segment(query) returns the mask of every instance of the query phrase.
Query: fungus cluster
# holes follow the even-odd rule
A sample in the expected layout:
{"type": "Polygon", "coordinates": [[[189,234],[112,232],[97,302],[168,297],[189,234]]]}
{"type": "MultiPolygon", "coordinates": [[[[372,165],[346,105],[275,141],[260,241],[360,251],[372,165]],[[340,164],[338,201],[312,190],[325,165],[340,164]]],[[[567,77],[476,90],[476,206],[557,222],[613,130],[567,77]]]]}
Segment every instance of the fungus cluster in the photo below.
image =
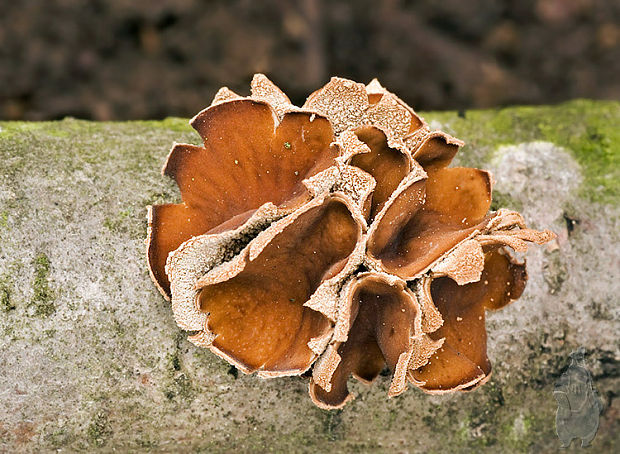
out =
{"type": "Polygon", "coordinates": [[[251,95],[244,98],[223,87],[210,105],[189,122],[203,138],[203,146],[174,144],[162,172],[177,182],[183,203],[156,205],[149,207],[148,262],[153,281],[171,305],[178,327],[191,332],[188,339],[197,346],[207,348],[242,371],[264,377],[310,375],[309,395],[322,408],[339,408],[352,398],[346,386],[350,376],[369,383],[387,366],[392,374],[388,396],[402,394],[409,382],[430,394],[472,389],[487,381],[492,369],[486,353],[485,311],[499,309],[521,296],[527,279],[524,263],[517,260],[512,251],[525,251],[530,241],[541,245],[554,237],[553,232],[529,230],[520,214],[509,210],[490,211],[492,178],[488,172],[474,168],[448,167],[463,142],[439,131],[433,131],[411,108],[375,80],[366,85],[336,77],[309,97],[301,108],[292,105],[286,95],[260,73],[251,82],[251,95]]]}

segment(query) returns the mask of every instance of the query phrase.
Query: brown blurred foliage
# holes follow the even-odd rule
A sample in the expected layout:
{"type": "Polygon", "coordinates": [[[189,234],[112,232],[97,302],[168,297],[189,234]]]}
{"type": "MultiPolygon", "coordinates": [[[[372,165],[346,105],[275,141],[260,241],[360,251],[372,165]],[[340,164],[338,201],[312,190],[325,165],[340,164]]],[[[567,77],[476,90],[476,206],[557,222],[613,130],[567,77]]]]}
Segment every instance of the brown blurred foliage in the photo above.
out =
{"type": "Polygon", "coordinates": [[[442,0],[384,0],[293,0],[22,0],[0,2],[0,119],[55,119],[69,115],[100,120],[191,116],[209,103],[216,90],[224,84],[244,95],[253,72],[264,72],[299,103],[333,74],[366,82],[375,77],[418,109],[486,107],[517,103],[551,103],[577,97],[620,99],[620,2],[603,0],[442,0]]]}

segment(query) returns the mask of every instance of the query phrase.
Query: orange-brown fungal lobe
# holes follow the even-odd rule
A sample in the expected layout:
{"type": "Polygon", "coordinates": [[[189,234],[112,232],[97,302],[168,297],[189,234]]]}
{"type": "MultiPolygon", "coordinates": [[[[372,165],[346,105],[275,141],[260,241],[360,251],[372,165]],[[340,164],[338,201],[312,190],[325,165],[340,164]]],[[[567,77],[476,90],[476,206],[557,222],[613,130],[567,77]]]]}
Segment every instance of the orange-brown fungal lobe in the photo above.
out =
{"type": "Polygon", "coordinates": [[[299,375],[311,369],[310,396],[320,408],[340,408],[353,398],[346,385],[350,376],[370,384],[386,366],[392,372],[388,397],[405,392],[408,381],[430,394],[473,389],[489,379],[491,368],[486,352],[485,310],[499,309],[520,296],[526,283],[525,264],[515,261],[510,250],[524,252],[530,243],[542,244],[554,238],[553,232],[529,230],[520,214],[508,210],[490,211],[492,177],[480,169],[448,167],[463,143],[440,131],[432,131],[416,112],[374,80],[367,85],[336,77],[311,95],[301,108],[293,106],[287,96],[265,76],[258,73],[251,82],[251,95],[246,98],[222,87],[210,105],[189,122],[203,139],[203,146],[175,144],[162,170],[179,186],[182,203],[149,206],[147,248],[148,268],[157,287],[169,299],[177,325],[190,332],[189,341],[212,352],[244,371],[264,378],[287,375],[299,375]]]}
{"type": "Polygon", "coordinates": [[[413,154],[413,158],[428,172],[432,172],[433,170],[445,167],[450,164],[460,147],[464,145],[463,142],[448,135],[440,131],[435,131],[427,135],[421,144],[413,154]]]}
{"type": "Polygon", "coordinates": [[[268,202],[295,207],[308,198],[303,180],[333,165],[338,151],[330,145],[333,139],[332,127],[326,118],[304,112],[289,112],[279,121],[273,109],[267,103],[246,99],[233,99],[207,108],[192,120],[192,125],[202,136],[204,143],[203,147],[181,144],[174,145],[162,172],[175,180],[181,192],[183,203],[176,205],[153,206],[152,213],[148,255],[152,274],[166,296],[170,295],[169,282],[164,270],[168,254],[190,238],[206,233],[234,217],[255,209],[268,202]]]}
{"type": "Polygon", "coordinates": [[[351,398],[347,386],[348,377],[352,375],[367,384],[375,379],[387,364],[393,374],[393,382],[390,392],[396,394],[404,390],[406,372],[413,346],[413,338],[421,333],[419,306],[412,292],[407,289],[405,282],[397,279],[392,282],[383,275],[364,274],[358,278],[349,293],[350,317],[350,328],[347,339],[338,346],[335,354],[337,361],[323,362],[316,367],[310,385],[310,394],[317,405],[326,408],[339,408],[351,398]]]}
{"type": "Polygon", "coordinates": [[[519,298],[524,289],[527,278],[524,264],[515,262],[503,249],[496,247],[488,247],[485,254],[484,269],[479,281],[461,286],[449,277],[442,277],[432,280],[431,293],[434,304],[442,315],[443,323],[441,327],[429,335],[433,340],[444,339],[443,345],[431,357],[426,365],[413,372],[413,378],[422,383],[421,388],[426,391],[439,393],[470,387],[486,377],[491,371],[491,365],[486,353],[485,310],[495,310],[500,309],[511,301],[519,298]]]}
{"type": "MultiPolygon", "coordinates": [[[[307,344],[313,339],[322,336],[330,327],[329,320],[322,314],[304,305],[323,282],[342,270],[361,237],[361,227],[351,214],[345,202],[330,196],[321,205],[312,207],[295,218],[293,222],[273,231],[273,238],[265,238],[269,243],[250,261],[251,248],[247,249],[245,262],[241,271],[229,279],[219,276],[213,284],[201,284],[197,303],[201,311],[208,314],[206,329],[215,336],[213,347],[232,359],[247,371],[261,370],[267,372],[300,373],[308,369],[316,355],[307,344]]],[[[233,275],[241,266],[237,266],[228,272],[233,275]]]]}
{"type": "Polygon", "coordinates": [[[375,179],[376,183],[372,198],[372,204],[370,218],[373,219],[376,214],[383,206],[390,196],[410,170],[410,157],[399,150],[389,147],[386,135],[379,129],[375,127],[363,127],[354,131],[358,138],[369,147],[370,152],[357,154],[350,158],[350,164],[360,168],[368,173],[375,179]]]}
{"type": "Polygon", "coordinates": [[[460,242],[485,225],[491,201],[491,178],[489,172],[467,168],[446,168],[433,171],[426,180],[415,183],[396,197],[392,201],[380,218],[369,240],[369,254],[378,260],[381,266],[385,271],[406,279],[414,279],[460,242]]]}

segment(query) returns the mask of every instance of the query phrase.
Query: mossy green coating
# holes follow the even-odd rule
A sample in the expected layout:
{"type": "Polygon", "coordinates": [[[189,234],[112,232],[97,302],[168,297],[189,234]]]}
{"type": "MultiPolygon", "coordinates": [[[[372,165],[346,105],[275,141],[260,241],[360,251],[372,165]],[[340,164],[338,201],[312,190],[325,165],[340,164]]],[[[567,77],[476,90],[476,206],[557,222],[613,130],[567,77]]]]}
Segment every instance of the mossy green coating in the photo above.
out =
{"type": "Polygon", "coordinates": [[[49,316],[55,312],[54,300],[54,296],[48,282],[50,269],[50,262],[48,257],[43,252],[37,255],[34,261],[34,267],[35,275],[33,285],[33,295],[31,303],[35,309],[35,315],[40,316],[49,316]]]}
{"type": "Polygon", "coordinates": [[[5,211],[0,212],[0,228],[5,228],[8,226],[8,222],[9,214],[8,210],[3,210],[5,211]]]}
{"type": "Polygon", "coordinates": [[[556,177],[576,173],[584,177],[578,191],[564,193],[557,216],[550,220],[537,200],[506,189],[496,192],[492,206],[528,210],[528,222],[553,229],[562,241],[556,250],[533,249],[528,255],[530,282],[520,301],[488,317],[489,353],[494,369],[491,381],[475,392],[433,397],[411,388],[401,396],[387,400],[389,378],[380,376],[371,388],[352,381],[350,387],[357,397],[341,411],[327,413],[309,403],[306,378],[261,379],[232,372],[226,362],[188,342],[174,321],[170,308],[151,283],[145,263],[146,205],[180,200],[177,188],[159,172],[173,142],[200,143],[185,119],[120,123],[95,123],[73,119],[40,123],[0,122],[0,374],[0,452],[236,452],[387,452],[550,452],[559,446],[554,427],[556,403],[551,392],[573,349],[585,345],[596,386],[606,406],[590,453],[618,451],[617,354],[617,273],[610,264],[617,263],[618,230],[613,217],[618,211],[618,166],[620,103],[576,101],[552,107],[521,107],[482,111],[429,113],[422,116],[468,143],[456,161],[488,169],[503,151],[500,147],[544,140],[564,148],[556,153],[578,163],[576,171],[562,161],[548,171],[549,179],[531,182],[543,192],[556,186],[556,177]]]}
{"type": "Polygon", "coordinates": [[[11,298],[10,289],[8,285],[4,282],[0,282],[0,311],[8,312],[15,309],[15,305],[12,303],[11,298]]]}
{"type": "Polygon", "coordinates": [[[94,417],[90,425],[88,426],[87,433],[88,440],[93,446],[98,447],[104,446],[106,443],[108,438],[112,433],[109,427],[108,418],[106,413],[102,411],[97,413],[94,417]]]}

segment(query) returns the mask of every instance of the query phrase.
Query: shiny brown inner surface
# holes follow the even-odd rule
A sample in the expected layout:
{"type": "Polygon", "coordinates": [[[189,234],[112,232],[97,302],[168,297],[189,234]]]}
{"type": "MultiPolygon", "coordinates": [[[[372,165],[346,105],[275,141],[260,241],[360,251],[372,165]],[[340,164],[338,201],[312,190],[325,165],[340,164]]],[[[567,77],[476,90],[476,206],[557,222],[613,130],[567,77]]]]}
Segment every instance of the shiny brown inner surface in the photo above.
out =
{"type": "Polygon", "coordinates": [[[524,266],[512,264],[507,256],[501,254],[497,248],[488,248],[485,254],[485,267],[480,281],[462,286],[445,276],[432,281],[431,288],[432,299],[444,320],[443,326],[429,336],[436,340],[445,338],[444,344],[431,358],[429,363],[414,373],[415,378],[427,382],[423,389],[434,390],[448,390],[465,384],[490,373],[491,366],[486,353],[485,309],[499,309],[520,296],[524,288],[526,279],[524,266]]]}
{"type": "Polygon", "coordinates": [[[204,147],[178,144],[173,149],[164,170],[165,174],[175,179],[180,189],[183,201],[178,208],[161,208],[154,206],[154,221],[148,255],[153,274],[165,292],[169,294],[169,283],[164,271],[165,263],[169,253],[191,237],[203,234],[236,216],[257,208],[268,201],[278,205],[297,206],[308,197],[302,183],[304,179],[334,164],[337,150],[329,145],[333,139],[333,132],[328,120],[316,114],[311,122],[311,114],[297,112],[286,114],[279,125],[271,108],[265,104],[248,100],[237,100],[211,107],[196,117],[192,124],[204,139],[204,147]]]}
{"type": "Polygon", "coordinates": [[[427,172],[448,166],[460,148],[454,144],[449,144],[443,136],[436,136],[426,140],[414,154],[413,157],[427,172]]]}
{"type": "Polygon", "coordinates": [[[414,133],[424,125],[424,124],[421,119],[417,114],[412,114],[412,117],[408,134],[412,134],[414,133]]]}
{"type": "Polygon", "coordinates": [[[277,205],[292,199],[303,191],[302,180],[308,176],[322,170],[333,164],[337,151],[329,146],[334,137],[329,121],[323,117],[317,115],[310,121],[312,114],[297,112],[287,113],[277,127],[273,112],[269,106],[249,100],[239,100],[218,105],[209,109],[192,124],[204,138],[204,147],[200,154],[180,160],[170,174],[176,179],[186,203],[196,207],[215,208],[228,219],[231,212],[238,214],[270,201],[277,205]]]}
{"type": "Polygon", "coordinates": [[[170,296],[170,284],[165,271],[166,260],[170,251],[177,249],[183,242],[194,236],[200,235],[212,227],[209,219],[184,204],[166,204],[162,205],[152,205],[151,213],[152,232],[147,252],[149,265],[153,276],[166,295],[170,296]]]}
{"type": "Polygon", "coordinates": [[[323,334],[329,326],[328,320],[320,313],[303,306],[325,277],[331,273],[334,267],[340,267],[353,250],[359,238],[360,229],[345,205],[337,199],[331,199],[301,215],[270,242],[260,254],[238,275],[227,281],[203,288],[199,294],[199,304],[202,311],[209,313],[208,327],[217,337],[214,342],[215,347],[252,370],[262,368],[275,371],[305,369],[314,355],[306,344],[312,338],[323,334]]]}
{"type": "Polygon", "coordinates": [[[355,155],[351,159],[350,164],[358,167],[372,175],[377,183],[373,193],[370,219],[373,219],[376,214],[398,186],[401,180],[406,176],[410,169],[410,165],[406,156],[398,150],[388,146],[385,134],[380,130],[374,127],[363,127],[356,130],[356,134],[360,140],[368,145],[372,152],[355,155]]]}
{"type": "MultiPolygon", "coordinates": [[[[386,269],[402,278],[411,278],[427,267],[478,228],[484,225],[491,200],[491,188],[489,173],[477,169],[463,168],[438,169],[429,174],[426,184],[426,198],[423,207],[401,202],[397,199],[393,209],[399,213],[401,229],[394,229],[394,223],[390,217],[383,218],[369,244],[369,251],[376,257],[380,258],[386,269]]],[[[409,196],[404,192],[399,198],[409,196]]]]}
{"type": "Polygon", "coordinates": [[[409,339],[412,334],[417,310],[409,296],[399,287],[390,285],[375,277],[367,277],[360,280],[352,298],[352,325],[347,341],[340,345],[338,352],[342,359],[332,377],[332,388],[329,393],[316,384],[312,383],[314,397],[326,405],[337,406],[344,402],[348,395],[347,381],[351,374],[366,382],[373,380],[381,371],[386,364],[393,371],[401,354],[409,349],[409,339]]]}
{"type": "Polygon", "coordinates": [[[368,94],[368,100],[370,105],[375,104],[379,102],[383,96],[383,94],[379,93],[370,93],[372,94],[368,94]]]}
{"type": "Polygon", "coordinates": [[[410,221],[423,207],[425,198],[426,180],[422,179],[413,183],[402,191],[394,200],[384,213],[378,224],[377,228],[372,235],[368,244],[369,252],[375,256],[378,256],[393,245],[401,231],[410,221]]]}

